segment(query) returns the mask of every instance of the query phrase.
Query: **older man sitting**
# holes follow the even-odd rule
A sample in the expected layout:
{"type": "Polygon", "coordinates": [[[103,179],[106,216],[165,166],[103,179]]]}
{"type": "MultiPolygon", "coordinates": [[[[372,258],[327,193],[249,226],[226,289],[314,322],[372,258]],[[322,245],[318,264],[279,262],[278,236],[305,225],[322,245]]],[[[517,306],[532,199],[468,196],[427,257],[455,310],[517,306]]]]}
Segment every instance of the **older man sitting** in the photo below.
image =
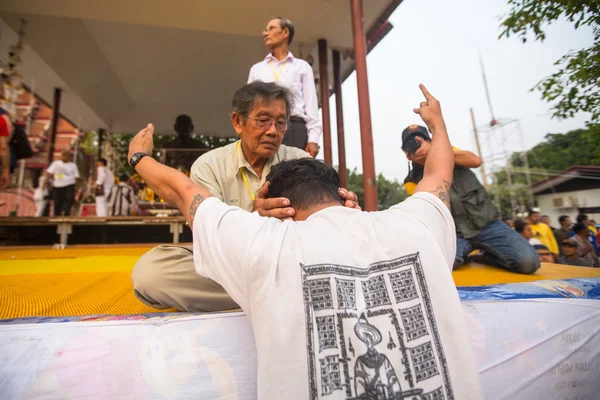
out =
{"type": "MultiPolygon", "coordinates": [[[[268,187],[264,181],[272,166],[282,161],[308,157],[307,152],[280,144],[286,131],[292,105],[288,90],[274,83],[255,81],[237,90],[233,97],[231,119],[233,127],[241,139],[237,142],[202,155],[193,165],[191,171],[191,181],[209,190],[215,197],[229,205],[237,206],[247,211],[256,211],[262,216],[274,217],[282,219],[293,218],[296,212],[287,198],[266,198],[268,187]]],[[[199,276],[195,271],[191,247],[173,246],[158,246],[142,256],[135,265],[132,274],[135,296],[144,303],[155,308],[174,308],[186,311],[215,311],[239,308],[221,286],[209,279],[199,276]]],[[[358,208],[356,195],[340,188],[339,194],[347,207],[358,208]]]]}

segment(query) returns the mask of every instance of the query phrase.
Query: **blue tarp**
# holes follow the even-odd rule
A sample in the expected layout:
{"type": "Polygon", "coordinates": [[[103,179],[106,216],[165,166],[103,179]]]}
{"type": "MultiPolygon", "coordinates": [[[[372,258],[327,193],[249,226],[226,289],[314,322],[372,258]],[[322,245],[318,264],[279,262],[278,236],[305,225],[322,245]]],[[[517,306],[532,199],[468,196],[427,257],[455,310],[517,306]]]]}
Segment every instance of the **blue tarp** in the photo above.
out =
{"type": "Polygon", "coordinates": [[[544,298],[575,298],[600,300],[600,278],[582,278],[578,279],[550,280],[517,283],[467,287],[457,287],[461,300],[508,300],[521,299],[544,298]]]}

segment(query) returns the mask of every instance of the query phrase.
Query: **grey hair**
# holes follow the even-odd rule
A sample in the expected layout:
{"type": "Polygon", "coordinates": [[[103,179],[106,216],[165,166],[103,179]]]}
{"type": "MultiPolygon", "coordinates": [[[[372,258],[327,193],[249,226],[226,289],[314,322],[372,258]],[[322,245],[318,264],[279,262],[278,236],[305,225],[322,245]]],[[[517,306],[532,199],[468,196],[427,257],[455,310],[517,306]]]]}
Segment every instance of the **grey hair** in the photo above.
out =
{"type": "Polygon", "coordinates": [[[286,115],[288,119],[291,115],[291,110],[293,107],[293,102],[291,93],[288,89],[273,82],[266,83],[259,80],[243,86],[236,91],[231,103],[232,111],[238,114],[245,120],[256,103],[261,100],[270,102],[279,99],[285,100],[286,105],[286,115]]]}
{"type": "Polygon", "coordinates": [[[280,26],[282,30],[286,29],[286,27],[289,31],[288,41],[288,45],[292,43],[294,36],[295,32],[295,28],[293,24],[289,19],[282,17],[276,17],[280,22],[280,26]]]}

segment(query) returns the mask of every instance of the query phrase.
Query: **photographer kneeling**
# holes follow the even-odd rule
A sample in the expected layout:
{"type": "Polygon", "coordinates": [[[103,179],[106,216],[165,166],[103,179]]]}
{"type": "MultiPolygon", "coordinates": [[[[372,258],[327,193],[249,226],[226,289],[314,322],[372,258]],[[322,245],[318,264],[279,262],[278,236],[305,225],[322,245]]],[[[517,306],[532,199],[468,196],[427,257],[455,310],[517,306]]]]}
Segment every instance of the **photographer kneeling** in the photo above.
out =
{"type": "MultiPolygon", "coordinates": [[[[471,169],[481,166],[481,159],[471,152],[463,151],[453,147],[455,164],[450,194],[451,213],[456,225],[457,249],[454,268],[466,263],[468,255],[474,250],[481,249],[484,253],[484,262],[513,272],[528,274],[534,273],[540,266],[539,258],[535,250],[526,240],[500,220],[500,213],[471,169]]],[[[402,132],[402,148],[412,166],[404,183],[407,192],[412,195],[415,186],[422,178],[424,165],[431,146],[431,138],[425,126],[411,125],[402,132]]]]}

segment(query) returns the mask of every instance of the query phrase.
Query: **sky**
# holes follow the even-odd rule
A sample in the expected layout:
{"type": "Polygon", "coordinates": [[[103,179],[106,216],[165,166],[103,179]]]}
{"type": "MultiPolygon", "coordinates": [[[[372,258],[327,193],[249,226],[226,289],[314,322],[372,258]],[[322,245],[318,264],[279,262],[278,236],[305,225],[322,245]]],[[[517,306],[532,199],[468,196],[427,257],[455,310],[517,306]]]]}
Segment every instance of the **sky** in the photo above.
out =
{"type": "MultiPolygon", "coordinates": [[[[546,28],[547,39],[542,43],[529,40],[524,45],[518,37],[498,40],[500,17],[508,12],[507,0],[405,0],[390,17],[393,29],[370,53],[367,59],[376,173],[402,182],[408,171],[406,158],[401,150],[401,131],[409,125],[423,122],[412,111],[423,99],[417,84],[423,83],[440,102],[452,144],[464,150],[476,151],[469,108],[473,107],[478,127],[487,124],[491,119],[486,99],[479,60],[480,53],[484,63],[495,117],[518,121],[494,132],[484,129],[479,133],[485,163],[488,159],[488,171],[492,166],[499,167],[504,154],[532,147],[542,141],[547,133],[562,133],[584,127],[587,115],[582,114],[565,121],[551,119],[550,105],[542,100],[540,93],[529,91],[538,81],[556,71],[555,61],[569,51],[579,49],[593,42],[592,29],[575,29],[563,20],[546,28]]],[[[354,72],[342,85],[347,164],[350,169],[362,169],[356,78],[354,72]]],[[[338,164],[337,132],[335,112],[335,96],[331,96],[331,110],[334,166],[338,164]]]]}

